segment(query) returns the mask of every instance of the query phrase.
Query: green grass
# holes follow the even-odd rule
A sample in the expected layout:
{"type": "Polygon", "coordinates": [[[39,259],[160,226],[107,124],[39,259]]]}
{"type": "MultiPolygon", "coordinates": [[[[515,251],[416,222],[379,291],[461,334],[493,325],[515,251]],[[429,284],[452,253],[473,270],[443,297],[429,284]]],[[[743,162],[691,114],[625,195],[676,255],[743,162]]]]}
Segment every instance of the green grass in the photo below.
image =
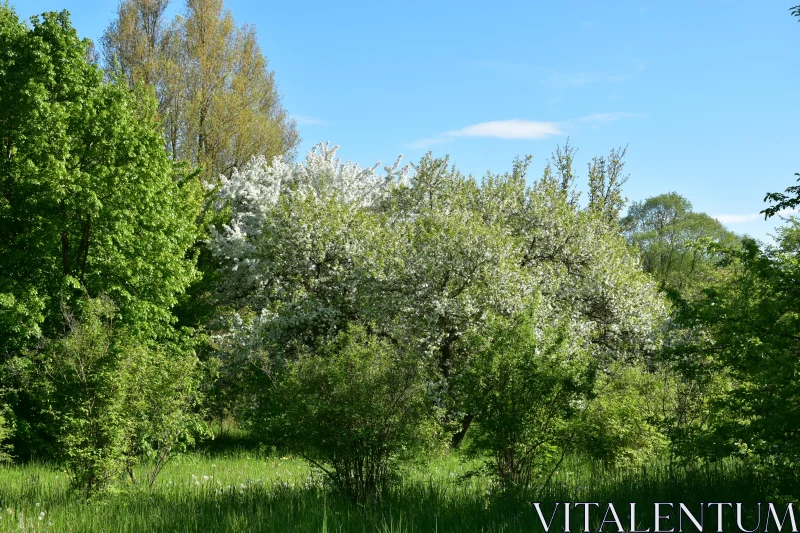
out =
{"type": "MultiPolygon", "coordinates": [[[[219,531],[334,532],[488,531],[507,532],[542,530],[528,499],[491,497],[489,479],[479,476],[464,480],[462,475],[477,464],[465,464],[454,454],[415,464],[404,470],[400,484],[384,500],[365,506],[350,503],[324,489],[321,478],[301,460],[240,449],[223,448],[180,456],[167,465],[152,490],[142,485],[121,484],[116,492],[87,499],[69,489],[66,473],[51,465],[0,466],[0,531],[23,531],[92,532],[215,532],[219,531]]],[[[665,464],[627,472],[594,469],[574,458],[562,468],[541,501],[615,502],[625,524],[628,502],[638,502],[644,512],[654,501],[695,503],[712,501],[743,502],[765,501],[760,477],[737,463],[725,463],[689,474],[671,474],[665,464]]],[[[583,519],[575,515],[573,531],[579,530],[583,519]]]]}

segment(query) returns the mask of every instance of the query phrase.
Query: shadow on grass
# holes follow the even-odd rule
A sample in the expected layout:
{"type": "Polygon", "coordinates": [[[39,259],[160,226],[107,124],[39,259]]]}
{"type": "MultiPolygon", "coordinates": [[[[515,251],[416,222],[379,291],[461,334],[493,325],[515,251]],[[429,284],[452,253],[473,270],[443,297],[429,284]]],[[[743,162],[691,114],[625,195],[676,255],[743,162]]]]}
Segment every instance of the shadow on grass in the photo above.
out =
{"type": "Polygon", "coordinates": [[[213,437],[207,438],[198,442],[194,450],[211,456],[220,455],[230,455],[240,453],[270,452],[269,447],[265,447],[262,441],[254,436],[250,433],[233,425],[212,424],[211,428],[213,437]]]}

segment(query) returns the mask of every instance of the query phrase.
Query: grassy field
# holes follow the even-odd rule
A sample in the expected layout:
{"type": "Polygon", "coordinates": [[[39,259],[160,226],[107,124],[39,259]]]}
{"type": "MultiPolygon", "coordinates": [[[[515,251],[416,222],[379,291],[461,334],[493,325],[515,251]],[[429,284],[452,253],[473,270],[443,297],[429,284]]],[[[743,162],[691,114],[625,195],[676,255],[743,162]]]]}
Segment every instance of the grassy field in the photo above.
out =
{"type": "MultiPolygon", "coordinates": [[[[0,531],[107,532],[213,532],[217,531],[380,532],[430,532],[465,531],[528,532],[543,529],[527,498],[501,498],[491,495],[489,479],[479,476],[463,481],[462,475],[477,464],[463,463],[455,453],[407,467],[397,488],[385,499],[366,506],[352,504],[323,489],[321,478],[300,459],[241,449],[201,451],[176,458],[165,468],[154,487],[127,484],[116,492],[87,500],[69,489],[65,473],[52,465],[0,466],[0,531]]],[[[601,471],[573,459],[560,470],[548,492],[540,496],[542,502],[612,502],[625,511],[629,502],[638,502],[644,512],[655,502],[748,502],[765,501],[760,478],[749,470],[730,462],[691,473],[671,473],[664,464],[631,471],[601,471]]],[[[575,516],[573,531],[580,529],[582,518],[575,516]]],[[[645,528],[650,519],[642,513],[645,528]]],[[[602,515],[592,521],[598,526],[602,515]]]]}

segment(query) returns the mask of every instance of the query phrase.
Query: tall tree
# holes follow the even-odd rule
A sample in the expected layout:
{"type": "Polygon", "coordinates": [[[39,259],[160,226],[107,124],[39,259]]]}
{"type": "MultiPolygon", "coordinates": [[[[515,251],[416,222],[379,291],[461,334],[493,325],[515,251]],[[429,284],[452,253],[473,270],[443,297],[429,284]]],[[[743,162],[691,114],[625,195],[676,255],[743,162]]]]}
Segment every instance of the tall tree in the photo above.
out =
{"type": "MultiPolygon", "coordinates": [[[[0,9],[4,43],[0,57],[0,131],[4,152],[0,165],[0,297],[1,317],[12,309],[33,327],[49,316],[56,325],[61,317],[60,301],[68,285],[92,296],[104,293],[116,300],[126,318],[137,314],[143,326],[167,320],[176,297],[196,275],[194,260],[185,254],[199,233],[195,221],[200,209],[200,187],[181,180],[181,167],[175,167],[162,147],[154,102],[118,83],[104,83],[101,70],[85,61],[88,42],[79,40],[66,12],[48,13],[33,20],[31,29],[18,22],[15,14],[5,7],[0,9]]],[[[23,335],[10,320],[0,333],[2,341],[23,335]]]]}
{"type": "Polygon", "coordinates": [[[267,70],[267,62],[258,45],[254,28],[250,26],[237,27],[230,12],[223,8],[223,0],[187,0],[185,13],[171,21],[164,19],[169,0],[122,0],[115,18],[102,38],[105,63],[109,71],[127,76],[132,85],[139,83],[154,87],[159,101],[159,110],[164,122],[164,136],[167,147],[173,158],[204,166],[204,181],[215,181],[220,173],[229,176],[234,168],[244,165],[254,154],[270,158],[282,154],[293,156],[299,139],[295,124],[283,107],[273,72],[267,70]]]}
{"type": "MultiPolygon", "coordinates": [[[[3,148],[0,170],[0,361],[18,361],[38,338],[58,338],[64,329],[64,309],[74,309],[82,299],[104,296],[115,303],[117,321],[138,341],[175,338],[172,309],[179,295],[197,278],[196,259],[190,250],[200,233],[196,221],[201,211],[203,193],[197,180],[187,178],[184,165],[175,164],[164,150],[154,98],[123,83],[104,81],[102,70],[87,61],[88,41],[79,39],[66,11],[34,17],[29,26],[21,23],[10,8],[0,5],[0,137],[3,148]]],[[[17,415],[36,425],[43,420],[30,389],[19,387],[11,402],[17,415]]],[[[23,423],[17,425],[20,440],[31,436],[23,423]]],[[[4,387],[14,387],[17,383],[6,375],[0,378],[4,387]]],[[[29,442],[21,449],[32,450],[29,442]]]]}
{"type": "Polygon", "coordinates": [[[679,318],[684,327],[696,332],[677,348],[678,355],[687,361],[713,360],[718,370],[729,372],[732,378],[730,390],[715,406],[716,416],[708,428],[707,439],[700,439],[695,444],[707,455],[726,455],[732,453],[756,454],[762,458],[775,460],[780,469],[797,464],[800,459],[800,379],[797,372],[800,365],[800,282],[800,222],[792,217],[787,224],[777,230],[776,244],[760,247],[753,240],[745,240],[741,249],[725,252],[737,266],[733,275],[708,287],[700,298],[684,309],[679,318]]]}

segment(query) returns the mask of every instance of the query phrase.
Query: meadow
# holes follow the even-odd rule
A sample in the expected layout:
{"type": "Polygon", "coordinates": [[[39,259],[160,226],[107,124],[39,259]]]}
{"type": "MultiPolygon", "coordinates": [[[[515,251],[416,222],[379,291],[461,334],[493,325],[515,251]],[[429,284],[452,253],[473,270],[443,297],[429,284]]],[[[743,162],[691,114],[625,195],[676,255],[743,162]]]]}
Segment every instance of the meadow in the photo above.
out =
{"type": "MultiPolygon", "coordinates": [[[[530,502],[535,497],[549,518],[553,502],[602,502],[614,502],[621,514],[634,501],[642,511],[636,515],[644,530],[652,523],[652,502],[685,502],[691,506],[710,501],[752,503],[770,498],[762,491],[763,481],[755,470],[727,460],[689,473],[659,460],[637,469],[606,469],[576,457],[568,458],[543,494],[496,495],[489,477],[481,474],[465,477],[470,471],[479,471],[482,463],[477,459],[466,459],[455,451],[407,465],[402,471],[400,480],[385,497],[364,505],[351,502],[325,488],[322,477],[302,459],[249,446],[221,445],[176,457],[165,468],[152,489],[145,483],[119,483],[114,491],[88,498],[69,488],[67,475],[57,465],[36,461],[20,466],[0,466],[0,531],[115,532],[293,531],[306,532],[524,532],[544,530],[530,502]]],[[[584,519],[578,512],[573,519],[574,530],[580,530],[584,519]]],[[[602,517],[592,515],[592,530],[597,532],[602,517]]],[[[730,515],[724,530],[734,530],[730,515]]],[[[705,529],[710,530],[717,524],[709,523],[705,529]]]]}

